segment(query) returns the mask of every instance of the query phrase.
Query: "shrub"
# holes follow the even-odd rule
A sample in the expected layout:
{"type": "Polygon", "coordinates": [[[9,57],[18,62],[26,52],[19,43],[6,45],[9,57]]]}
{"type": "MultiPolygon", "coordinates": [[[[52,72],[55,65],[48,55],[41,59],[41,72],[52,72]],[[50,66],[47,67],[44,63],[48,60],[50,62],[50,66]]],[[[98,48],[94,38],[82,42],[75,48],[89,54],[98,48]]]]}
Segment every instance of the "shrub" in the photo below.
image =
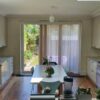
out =
{"type": "Polygon", "coordinates": [[[96,98],[99,99],[100,99],[100,89],[99,87],[96,91],[96,98]]]}
{"type": "Polygon", "coordinates": [[[24,52],[24,58],[27,59],[31,59],[33,54],[32,53],[30,50],[28,50],[24,52]]]}

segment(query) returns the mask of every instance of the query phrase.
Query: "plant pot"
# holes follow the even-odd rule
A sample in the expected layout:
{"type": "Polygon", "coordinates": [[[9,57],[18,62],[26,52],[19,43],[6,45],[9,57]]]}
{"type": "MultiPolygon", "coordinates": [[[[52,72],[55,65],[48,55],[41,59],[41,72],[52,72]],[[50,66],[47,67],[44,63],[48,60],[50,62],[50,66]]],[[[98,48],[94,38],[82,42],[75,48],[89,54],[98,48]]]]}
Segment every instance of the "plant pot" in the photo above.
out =
{"type": "Polygon", "coordinates": [[[49,78],[53,76],[51,74],[47,74],[48,79],[49,78]]]}
{"type": "Polygon", "coordinates": [[[76,95],[77,99],[78,100],[91,100],[92,99],[92,95],[90,94],[78,94],[76,95]]]}

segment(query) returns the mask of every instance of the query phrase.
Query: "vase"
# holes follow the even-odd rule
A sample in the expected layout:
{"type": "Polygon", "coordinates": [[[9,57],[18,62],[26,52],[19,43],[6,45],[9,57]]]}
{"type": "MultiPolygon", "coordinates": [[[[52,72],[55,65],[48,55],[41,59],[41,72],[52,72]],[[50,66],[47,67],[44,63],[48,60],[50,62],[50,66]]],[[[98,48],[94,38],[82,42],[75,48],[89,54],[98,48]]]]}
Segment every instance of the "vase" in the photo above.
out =
{"type": "Polygon", "coordinates": [[[51,74],[47,74],[48,79],[49,78],[53,76],[51,74]]]}

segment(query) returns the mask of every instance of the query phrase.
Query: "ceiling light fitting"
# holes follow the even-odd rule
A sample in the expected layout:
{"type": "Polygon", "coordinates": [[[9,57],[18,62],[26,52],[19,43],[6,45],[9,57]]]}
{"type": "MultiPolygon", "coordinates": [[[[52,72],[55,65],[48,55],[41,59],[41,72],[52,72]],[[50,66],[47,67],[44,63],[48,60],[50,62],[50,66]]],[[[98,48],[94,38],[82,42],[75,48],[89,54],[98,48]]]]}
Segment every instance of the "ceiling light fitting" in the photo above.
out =
{"type": "Polygon", "coordinates": [[[50,16],[49,17],[49,22],[52,23],[55,21],[55,17],[52,15],[50,16]]]}

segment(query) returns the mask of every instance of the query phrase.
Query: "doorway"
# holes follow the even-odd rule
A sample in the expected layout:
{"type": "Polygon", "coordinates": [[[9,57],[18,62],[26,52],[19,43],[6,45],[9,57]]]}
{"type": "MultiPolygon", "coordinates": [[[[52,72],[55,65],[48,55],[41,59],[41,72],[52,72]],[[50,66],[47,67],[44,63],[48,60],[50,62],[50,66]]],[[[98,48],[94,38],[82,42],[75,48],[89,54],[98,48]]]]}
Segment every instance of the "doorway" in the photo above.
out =
{"type": "Polygon", "coordinates": [[[39,43],[40,29],[40,25],[34,24],[23,24],[22,33],[23,31],[22,39],[23,37],[22,42],[22,48],[21,46],[22,50],[21,53],[22,51],[22,56],[21,57],[22,59],[21,64],[22,62],[21,67],[21,73],[23,74],[27,74],[31,73],[31,71],[32,67],[33,67],[38,64],[39,64],[39,43]]]}

